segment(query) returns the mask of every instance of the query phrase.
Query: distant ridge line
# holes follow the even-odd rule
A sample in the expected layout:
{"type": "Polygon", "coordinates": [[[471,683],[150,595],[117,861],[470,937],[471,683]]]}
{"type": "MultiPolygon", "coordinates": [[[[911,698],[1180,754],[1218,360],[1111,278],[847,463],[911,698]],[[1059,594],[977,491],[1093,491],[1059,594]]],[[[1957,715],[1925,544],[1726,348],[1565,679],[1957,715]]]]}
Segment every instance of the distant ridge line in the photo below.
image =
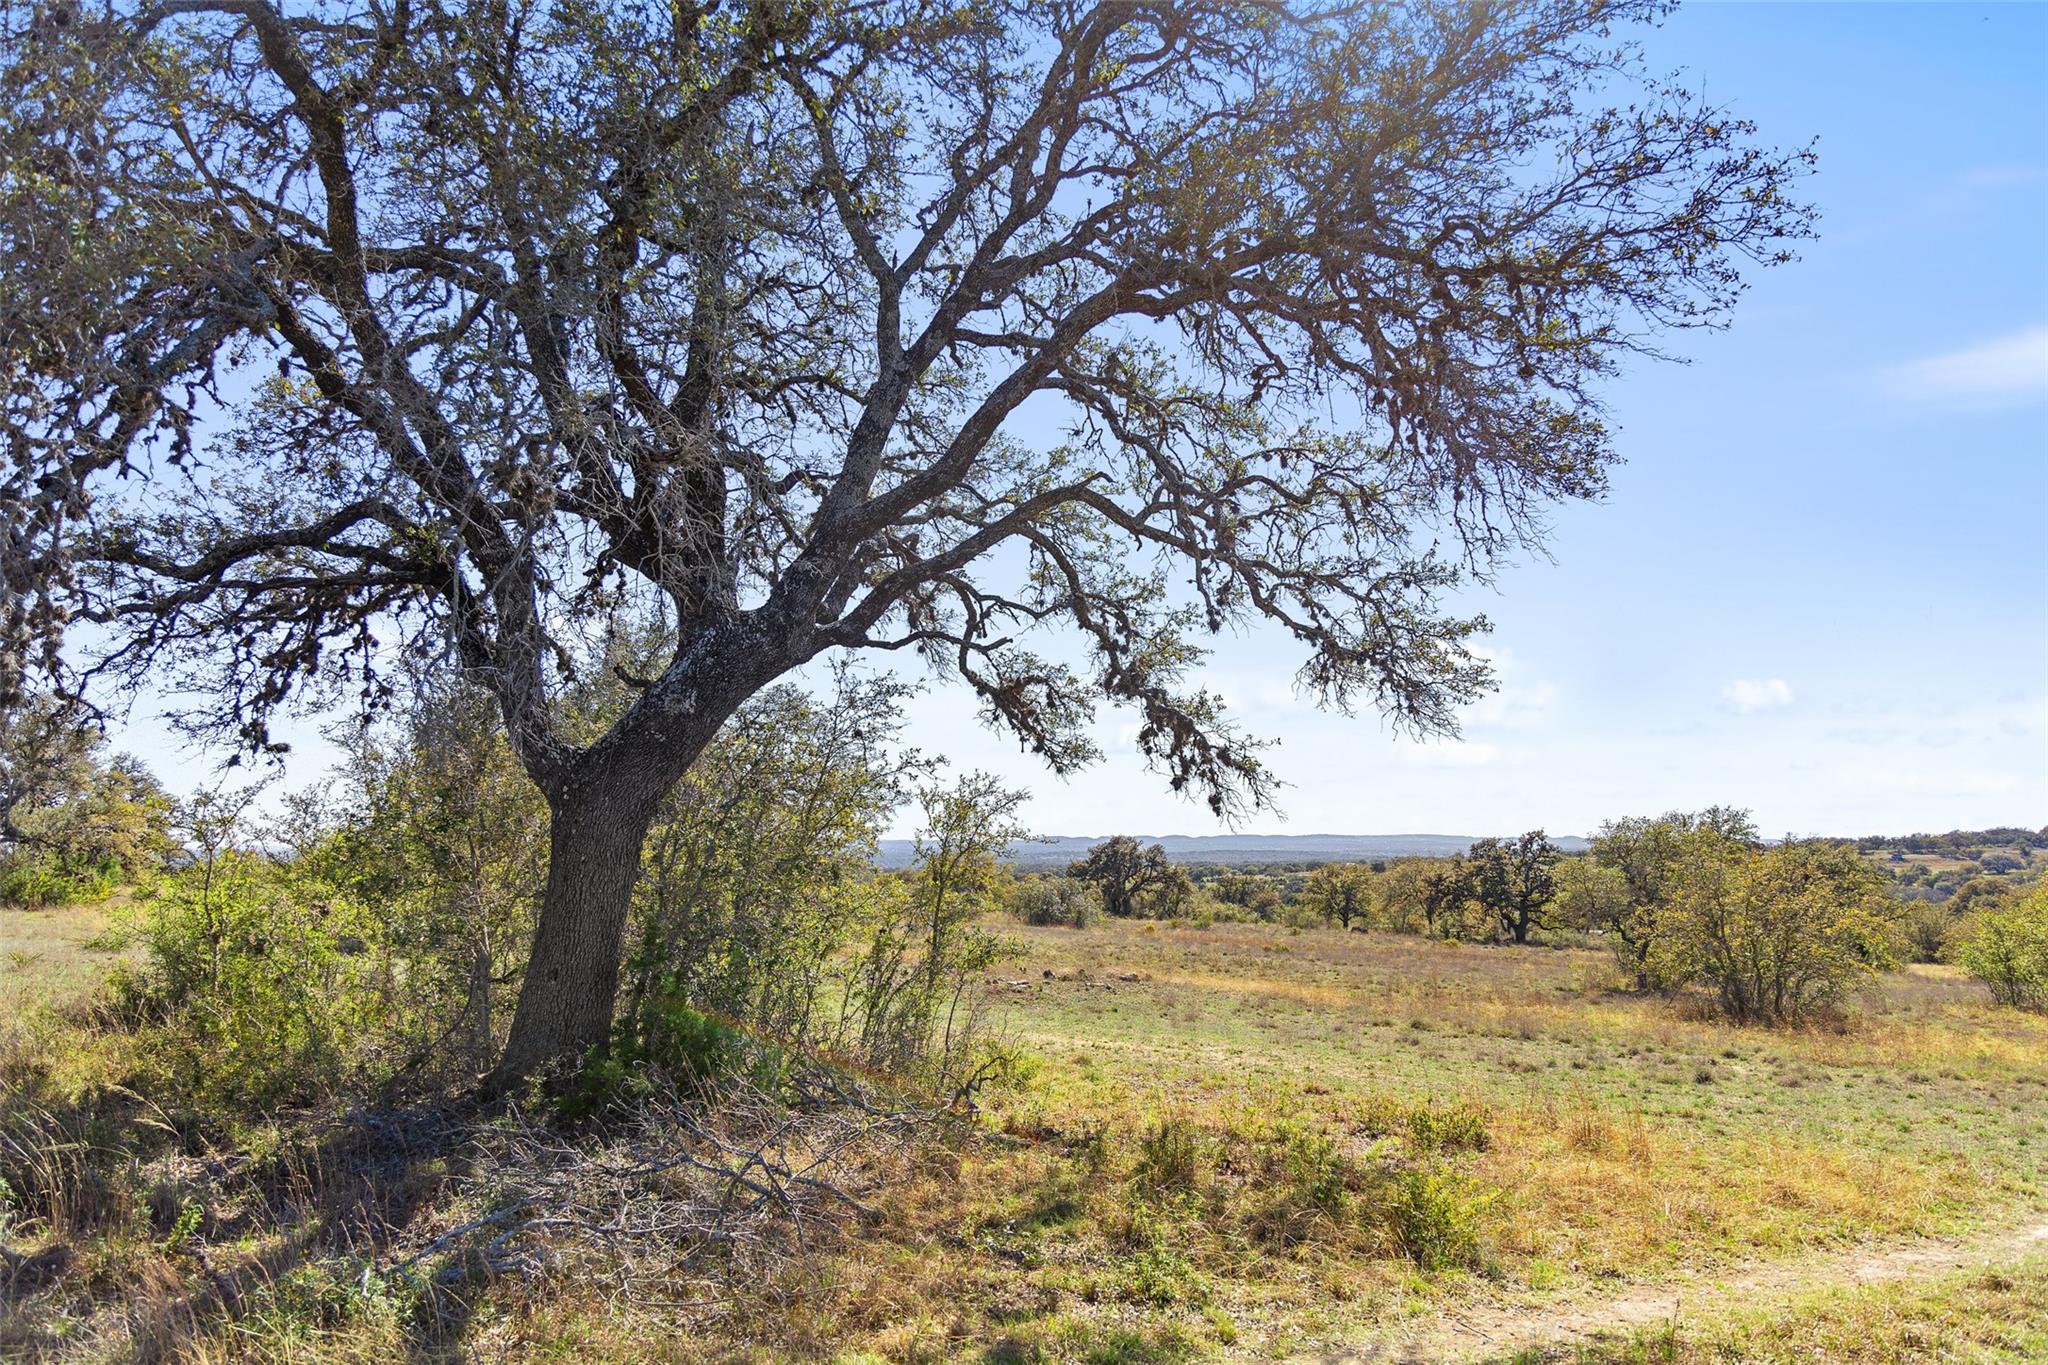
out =
{"type": "MultiPolygon", "coordinates": [[[[1409,856],[1446,857],[1465,852],[1478,836],[1418,833],[1385,835],[1280,834],[1276,835],[1136,835],[1141,845],[1159,844],[1172,862],[1246,865],[1322,861],[1364,861],[1409,856]]],[[[1110,836],[1052,836],[1013,845],[1007,857],[1017,866],[1029,869],[1064,867],[1110,836]]],[[[883,839],[878,844],[879,860],[884,867],[905,867],[912,859],[914,843],[906,839],[883,839]]],[[[1565,851],[1584,851],[1588,841],[1576,836],[1559,836],[1553,841],[1565,851]]]]}

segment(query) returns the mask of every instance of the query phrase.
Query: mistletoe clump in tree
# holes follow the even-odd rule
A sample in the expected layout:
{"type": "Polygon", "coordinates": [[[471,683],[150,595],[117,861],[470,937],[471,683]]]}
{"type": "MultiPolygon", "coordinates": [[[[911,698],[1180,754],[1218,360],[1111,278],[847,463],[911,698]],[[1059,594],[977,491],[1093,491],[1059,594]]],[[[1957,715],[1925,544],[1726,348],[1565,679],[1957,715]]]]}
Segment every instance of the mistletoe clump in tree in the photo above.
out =
{"type": "Polygon", "coordinates": [[[606,1039],[641,840],[658,803],[740,703],[826,651],[913,650],[966,681],[997,721],[1063,772],[1086,762],[1095,700],[1136,709],[1139,744],[1170,780],[1227,812],[1264,797],[1269,777],[1195,676],[1203,633],[1272,621],[1298,641],[1306,690],[1438,732],[1487,679],[1442,591],[1537,536],[1547,503],[1599,494],[1612,453],[1591,386],[1668,329],[1721,321],[1749,263],[1781,259],[1809,216],[1786,192],[1806,157],[1761,149],[1746,123],[1647,77],[1619,29],[1657,15],[1659,0],[1157,3],[1114,0],[301,0],[44,0],[0,16],[0,387],[5,437],[0,690],[17,696],[43,672],[71,691],[146,675],[202,698],[189,719],[261,748],[280,705],[383,700],[400,649],[441,654],[495,698],[513,748],[552,811],[549,880],[500,1080],[606,1039]],[[654,614],[668,643],[602,734],[575,727],[557,704],[610,622],[654,614]],[[1027,647],[1033,627],[1068,627],[1087,648],[1058,663],[1027,647]],[[90,655],[59,652],[61,627],[83,619],[90,655]]]}

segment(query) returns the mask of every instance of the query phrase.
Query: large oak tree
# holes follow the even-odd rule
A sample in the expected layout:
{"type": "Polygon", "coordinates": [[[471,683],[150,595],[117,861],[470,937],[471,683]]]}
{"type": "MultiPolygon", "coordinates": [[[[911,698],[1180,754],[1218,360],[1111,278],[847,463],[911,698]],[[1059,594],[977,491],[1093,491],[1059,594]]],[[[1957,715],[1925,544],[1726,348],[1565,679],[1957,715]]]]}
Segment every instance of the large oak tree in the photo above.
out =
{"type": "Polygon", "coordinates": [[[1647,0],[1422,0],[1414,5],[1108,0],[46,0],[0,16],[0,361],[5,441],[0,690],[17,697],[40,670],[74,691],[148,678],[199,697],[190,719],[263,747],[279,706],[387,696],[399,651],[438,653],[496,698],[512,745],[553,812],[548,886],[500,1080],[605,1040],[642,838],[657,803],[744,698],[824,651],[913,650],[965,680],[999,722],[1063,771],[1091,758],[1084,727],[1098,698],[1136,709],[1141,746],[1171,781],[1226,810],[1266,795],[1267,773],[1194,677],[1203,633],[1270,621],[1298,641],[1309,692],[1439,731],[1487,679],[1443,590],[1538,536],[1547,503],[1599,494],[1612,453],[1592,387],[1667,329],[1720,322],[1749,263],[1779,259],[1808,218],[1785,188],[1806,157],[1769,152],[1728,112],[1644,74],[1620,29],[1656,16],[1647,0]],[[654,616],[667,644],[603,734],[576,730],[557,703],[612,621],[654,616]],[[1086,649],[1033,653],[1038,626],[1065,627],[1086,649]],[[76,621],[91,623],[82,653],[55,642],[76,621]]]}

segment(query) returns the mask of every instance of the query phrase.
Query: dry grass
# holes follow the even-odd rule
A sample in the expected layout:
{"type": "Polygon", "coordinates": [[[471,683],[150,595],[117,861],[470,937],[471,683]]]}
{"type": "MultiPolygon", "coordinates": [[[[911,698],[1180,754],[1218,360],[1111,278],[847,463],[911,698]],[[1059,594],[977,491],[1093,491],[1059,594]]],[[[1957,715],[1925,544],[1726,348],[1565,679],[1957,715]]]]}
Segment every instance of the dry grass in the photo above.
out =
{"type": "Polygon", "coordinates": [[[115,954],[96,945],[107,935],[119,902],[34,911],[0,906],[0,1020],[17,1019],[44,1008],[75,1004],[84,1000],[115,958],[115,954]]]}
{"type": "Polygon", "coordinates": [[[2048,1259],[2035,1258],[2014,1266],[1953,1275],[1933,1284],[1901,1284],[1828,1290],[1806,1295],[1787,1310],[1747,1313],[1719,1323],[1679,1323],[1594,1346],[1552,1352],[1526,1351],[1503,1359],[1516,1365],[1571,1361],[1581,1365],[1782,1365],[1892,1365],[1909,1361],[1954,1362],[1958,1365],[2028,1365],[2048,1359],[2048,1259]]]}
{"type": "MultiPolygon", "coordinates": [[[[981,1139],[906,1156],[867,1195],[878,1222],[777,1261],[719,1307],[715,1333],[691,1333],[698,1311],[596,1273],[546,1280],[488,1279],[430,1342],[403,1294],[312,1287],[264,1299],[278,1308],[203,1339],[223,1359],[383,1359],[457,1349],[483,1359],[608,1361],[737,1359],[1159,1361],[1228,1356],[1259,1360],[1389,1330],[1464,1302],[1565,1300],[1687,1271],[1801,1257],[1820,1247],[1975,1228],[2041,1208],[2048,1179],[2048,1020],[1994,1009],[1978,987],[1941,967],[1884,977],[1850,1015],[1821,1028],[1781,1031],[1732,1028],[1691,1007],[1619,992],[1603,956],[1580,950],[1462,948],[1399,937],[1249,926],[1179,927],[1111,922],[1087,931],[1006,928],[1022,950],[986,983],[1022,1063],[1011,1085],[985,1094],[981,1139]]],[[[175,1313],[202,1274],[156,1231],[98,1282],[160,1286],[158,1315],[175,1313]]],[[[2036,1293],[1965,1289],[1939,1311],[1966,1320],[2036,1293]]],[[[446,1226],[462,1210],[429,1208],[427,1227],[446,1226]]]]}

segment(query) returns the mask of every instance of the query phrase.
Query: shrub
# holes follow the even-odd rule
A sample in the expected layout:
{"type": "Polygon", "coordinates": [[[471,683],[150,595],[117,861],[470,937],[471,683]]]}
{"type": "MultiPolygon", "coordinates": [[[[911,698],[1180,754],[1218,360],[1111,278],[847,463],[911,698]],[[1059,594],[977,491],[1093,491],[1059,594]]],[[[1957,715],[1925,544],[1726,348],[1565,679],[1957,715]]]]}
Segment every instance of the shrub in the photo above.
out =
{"type": "Polygon", "coordinates": [[[1988,986],[1999,1004],[2048,1013],[2048,883],[2043,883],[2016,901],[1976,913],[1957,955],[1964,968],[1988,986]]]}
{"type": "Polygon", "coordinates": [[[1100,906],[1100,897],[1092,885],[1069,879],[1042,878],[1023,883],[1018,888],[1012,905],[1025,924],[1044,927],[1086,928],[1094,922],[1100,906]]]}
{"type": "Polygon", "coordinates": [[[1333,1218],[1341,1216],[1348,1208],[1352,1191],[1359,1182],[1359,1174],[1328,1134],[1312,1131],[1289,1132],[1282,1152],[1283,1187],[1287,1201],[1293,1208],[1333,1218]]]}
{"type": "Polygon", "coordinates": [[[1396,1174],[1387,1190],[1385,1213],[1397,1249],[1427,1272],[1457,1268],[1476,1269],[1482,1264],[1484,1251],[1479,1228],[1494,1198],[1455,1172],[1414,1169],[1396,1174]]]}
{"type": "Polygon", "coordinates": [[[58,859],[18,853],[0,861],[0,904],[34,910],[102,900],[120,883],[122,870],[118,862],[89,867],[70,866],[58,859]]]}
{"type": "Polygon", "coordinates": [[[1184,1116],[1158,1120],[1141,1138],[1133,1182],[1143,1189],[1157,1194],[1193,1190],[1199,1182],[1204,1158],[1203,1139],[1195,1124],[1184,1116]]]}
{"type": "Polygon", "coordinates": [[[1920,900],[1908,908],[1901,925],[1906,952],[1912,961],[1926,963],[1941,961],[1956,918],[1945,905],[1920,900]]]}
{"type": "Polygon", "coordinates": [[[1419,1107],[1410,1112],[1407,1123],[1411,1145],[1419,1152],[1469,1152],[1486,1150],[1491,1141],[1486,1114],[1473,1106],[1459,1104],[1447,1108],[1419,1107]]]}
{"type": "Polygon", "coordinates": [[[1651,952],[1651,961],[1671,964],[1658,972],[1675,980],[1700,980],[1713,988],[1722,1011],[1735,1020],[1771,1023],[1795,1020],[1838,1002],[1856,980],[1896,960],[1895,907],[1875,871],[1860,859],[1852,845],[1818,841],[1788,843],[1758,850],[1700,831],[1681,836],[1688,848],[1676,871],[1677,883],[1651,952]]]}
{"type": "Polygon", "coordinates": [[[256,1107],[315,1100],[376,1084],[390,1075],[390,1034],[376,1005],[371,955],[362,950],[377,928],[363,907],[308,883],[302,869],[279,864],[248,850],[227,850],[170,879],[146,909],[140,935],[147,954],[142,965],[113,977],[114,998],[124,1014],[144,1025],[143,1056],[154,1061],[158,1087],[196,1099],[256,1107]]]}
{"type": "Polygon", "coordinates": [[[873,939],[878,901],[871,886],[873,841],[903,798],[911,773],[885,747],[900,727],[900,687],[840,676],[835,694],[820,700],[788,686],[769,689],[742,709],[666,800],[647,842],[636,900],[636,942],[626,964],[626,1015],[632,1021],[648,1001],[681,1001],[780,1043],[815,1042],[830,1025],[835,959],[852,944],[873,939]]]}

